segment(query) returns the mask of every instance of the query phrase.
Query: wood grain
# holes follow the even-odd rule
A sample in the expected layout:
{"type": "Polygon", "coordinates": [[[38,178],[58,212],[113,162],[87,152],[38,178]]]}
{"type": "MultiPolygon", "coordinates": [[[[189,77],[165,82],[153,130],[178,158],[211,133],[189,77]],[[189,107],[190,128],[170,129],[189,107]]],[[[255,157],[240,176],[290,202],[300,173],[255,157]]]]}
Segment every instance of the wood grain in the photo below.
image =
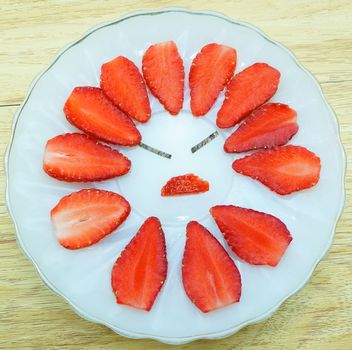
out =
{"type": "MultiPolygon", "coordinates": [[[[282,349],[337,350],[352,349],[352,283],[352,209],[350,196],[352,189],[351,157],[352,153],[352,113],[351,102],[352,80],[352,28],[351,23],[352,1],[235,1],[224,0],[211,2],[202,0],[183,1],[29,1],[2,0],[1,5],[0,34],[0,152],[2,156],[10,135],[11,122],[18,105],[22,102],[31,81],[38,72],[46,67],[56,52],[67,43],[78,38],[92,26],[115,18],[133,10],[175,6],[220,11],[234,18],[255,24],[271,37],[290,48],[298,58],[318,79],[329,102],[334,109],[340,122],[341,136],[347,153],[348,163],[346,182],[347,199],[345,211],[338,225],[334,244],[328,255],[319,265],[310,283],[300,292],[285,303],[273,317],[266,321],[246,328],[233,336],[218,341],[200,341],[178,347],[182,349],[216,349],[277,350],[282,349]]],[[[8,216],[4,202],[5,173],[0,169],[1,196],[0,211],[0,349],[151,349],[158,350],[170,347],[153,341],[135,341],[118,336],[105,327],[87,322],[75,314],[63,300],[44,287],[31,264],[24,256],[16,244],[13,224],[8,216]]]]}

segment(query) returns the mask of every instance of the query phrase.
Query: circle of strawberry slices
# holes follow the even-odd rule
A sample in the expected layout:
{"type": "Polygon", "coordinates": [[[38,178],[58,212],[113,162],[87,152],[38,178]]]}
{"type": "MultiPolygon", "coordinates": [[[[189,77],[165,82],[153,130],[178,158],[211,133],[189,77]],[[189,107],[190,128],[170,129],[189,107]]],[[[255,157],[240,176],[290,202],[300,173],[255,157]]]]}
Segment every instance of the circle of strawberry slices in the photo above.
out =
{"type": "MultiPolygon", "coordinates": [[[[70,133],[54,137],[47,142],[43,162],[43,169],[49,175],[61,181],[74,182],[100,181],[127,174],[132,163],[118,151],[101,142],[122,146],[137,146],[141,141],[141,135],[133,120],[144,123],[151,118],[151,110],[146,87],[172,115],[177,115],[183,107],[185,73],[182,59],[174,42],[170,41],[151,45],[145,52],[142,62],[142,75],[135,64],[126,57],[120,56],[102,65],[100,87],[75,87],[64,105],[64,112],[68,121],[84,133],[70,133]]],[[[193,60],[189,73],[190,103],[192,114],[197,117],[204,116],[213,106],[221,91],[226,88],[224,101],[217,114],[216,125],[220,128],[231,128],[241,123],[227,139],[224,145],[225,152],[238,153],[261,149],[243,158],[235,160],[232,166],[234,171],[257,180],[279,195],[285,195],[314,186],[318,182],[320,174],[320,158],[302,146],[285,145],[297,132],[296,111],[283,103],[266,103],[277,91],[280,79],[280,72],[266,63],[256,63],[234,75],[237,57],[235,49],[221,44],[212,43],[203,47],[193,60]]],[[[241,275],[234,262],[216,238],[198,222],[192,221],[186,227],[186,242],[182,266],[182,279],[186,294],[196,307],[206,313],[239,301],[241,296],[241,275]]],[[[112,269],[111,284],[117,303],[148,311],[150,310],[167,277],[167,259],[165,238],[160,221],[155,216],[146,219],[134,237],[119,256],[112,269]]],[[[51,219],[58,242],[64,247],[70,249],[84,248],[96,243],[115,230],[128,218],[131,209],[129,202],[119,194],[99,189],[84,189],[63,197],[51,211],[51,219]]],[[[238,257],[250,264],[276,266],[285,252],[292,239],[289,230],[281,220],[269,214],[232,205],[217,205],[209,210],[229,246],[238,257]]],[[[169,196],[201,193],[209,190],[209,183],[193,174],[174,176],[162,187],[161,196],[169,196]]]]}

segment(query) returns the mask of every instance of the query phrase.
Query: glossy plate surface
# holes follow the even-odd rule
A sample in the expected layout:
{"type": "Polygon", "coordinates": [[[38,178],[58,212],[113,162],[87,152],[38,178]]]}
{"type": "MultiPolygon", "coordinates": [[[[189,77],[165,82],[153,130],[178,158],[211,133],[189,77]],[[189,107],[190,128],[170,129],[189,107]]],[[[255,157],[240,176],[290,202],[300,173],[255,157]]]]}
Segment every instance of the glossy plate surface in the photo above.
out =
{"type": "Polygon", "coordinates": [[[169,343],[178,344],[202,338],[212,339],[230,335],[244,326],[261,320],[271,315],[283,301],[305,285],[313,271],[332,243],[336,223],[344,205],[344,187],[345,155],[339,138],[338,125],[333,112],[326,102],[316,81],[296,60],[290,52],[250,25],[237,22],[217,13],[188,11],[181,9],[166,9],[161,11],[136,13],[93,29],[81,39],[63,49],[48,68],[34,81],[26,100],[15,116],[13,134],[6,158],[7,178],[7,203],[16,226],[18,241],[48,286],[67,300],[77,313],[86,319],[106,325],[118,333],[132,338],[151,338],[169,343]],[[178,117],[171,117],[152,96],[151,101],[153,113],[149,124],[138,126],[142,134],[144,143],[172,154],[172,159],[163,158],[138,147],[132,149],[120,148],[133,162],[131,172],[123,177],[98,183],[72,184],[57,181],[47,176],[42,170],[42,157],[46,140],[60,134],[77,130],[66,121],[62,110],[63,104],[73,88],[80,85],[98,85],[101,64],[120,54],[131,59],[140,67],[143,54],[150,44],[167,40],[175,40],[184,61],[187,78],[191,61],[202,46],[213,41],[236,47],[238,55],[237,72],[258,61],[266,62],[280,70],[281,78],[279,89],[272,101],[285,103],[297,110],[300,130],[290,143],[307,147],[322,159],[321,181],[312,189],[283,197],[271,192],[259,183],[232,171],[231,164],[236,156],[225,154],[221,148],[228,133],[220,130],[217,138],[192,155],[190,148],[215,131],[215,117],[223,99],[223,93],[205,118],[192,118],[189,107],[189,90],[186,83],[184,108],[178,117]],[[182,287],[181,274],[181,262],[185,240],[185,226],[190,219],[197,219],[215,235],[229,252],[241,272],[243,284],[242,298],[239,303],[209,314],[202,314],[188,299],[182,287]],[[110,285],[111,268],[120,252],[133,236],[146,217],[153,215],[160,217],[166,235],[169,264],[168,278],[151,312],[147,313],[116,304],[110,285]],[[130,201],[133,211],[121,228],[99,243],[89,248],[76,251],[66,250],[57,243],[53,234],[49,214],[51,209],[62,196],[79,189],[90,187],[107,189],[121,193],[130,201]],[[277,268],[252,266],[238,259],[228,248],[208,212],[211,205],[231,203],[270,213],[284,221],[291,232],[294,240],[277,268]],[[202,195],[174,198],[159,197],[160,189],[170,177],[192,172],[211,182],[210,191],[202,195]]]}

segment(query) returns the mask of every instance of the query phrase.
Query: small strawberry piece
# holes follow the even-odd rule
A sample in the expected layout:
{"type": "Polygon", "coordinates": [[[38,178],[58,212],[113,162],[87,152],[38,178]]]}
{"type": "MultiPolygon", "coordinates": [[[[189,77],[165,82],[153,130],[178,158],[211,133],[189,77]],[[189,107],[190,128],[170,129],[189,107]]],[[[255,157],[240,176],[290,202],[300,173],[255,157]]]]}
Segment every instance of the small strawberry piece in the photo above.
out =
{"type": "Polygon", "coordinates": [[[194,116],[202,116],[206,114],[214,104],[220,93],[227,84],[233,75],[236,65],[237,54],[235,49],[227,46],[214,43],[212,43],[203,47],[193,60],[190,70],[189,76],[189,80],[191,100],[191,109],[194,116]]]}
{"type": "Polygon", "coordinates": [[[216,123],[219,128],[226,128],[231,127],[237,124],[251,112],[269,100],[274,95],[277,90],[280,78],[280,72],[266,63],[255,63],[234,76],[227,87],[223,104],[217,115],[217,119],[216,123]]]}
{"type": "Polygon", "coordinates": [[[131,119],[116,107],[104,94],[100,88],[92,87],[76,87],[67,100],[64,107],[64,112],[69,122],[90,136],[109,143],[126,146],[131,146],[138,145],[141,140],[141,135],[131,119]]]}
{"type": "Polygon", "coordinates": [[[77,133],[59,135],[53,138],[48,141],[45,150],[43,162],[43,169],[49,175],[59,180],[71,182],[77,181],[82,182],[103,180],[126,174],[130,170],[131,164],[130,160],[117,151],[107,146],[98,143],[92,139],[85,135],[77,133]]]}
{"type": "Polygon", "coordinates": [[[128,216],[130,212],[130,204],[121,196],[113,192],[93,189],[85,189],[70,194],[63,197],[51,211],[51,218],[57,239],[62,246],[69,249],[77,249],[90,246],[99,241],[118,227],[128,216]]]}
{"type": "Polygon", "coordinates": [[[211,214],[227,242],[236,255],[250,264],[276,266],[279,262],[291,241],[292,238],[285,224],[277,218],[269,214],[253,210],[230,205],[213,206],[210,210],[211,214]]]}
{"type": "Polygon", "coordinates": [[[120,56],[102,65],[101,72],[101,79],[100,83],[101,87],[107,96],[123,111],[129,116],[142,123],[146,122],[150,119],[151,113],[151,109],[145,83],[136,65],[126,57],[120,56]]]}
{"type": "Polygon", "coordinates": [[[145,80],[151,92],[172,115],[177,115],[182,108],[184,97],[184,75],[185,77],[183,62],[180,56],[175,42],[171,41],[167,41],[150,46],[144,54],[142,62],[142,69],[145,80]]]}
{"type": "Polygon", "coordinates": [[[165,238],[160,222],[157,217],[149,217],[143,224],[135,236],[126,247],[120,255],[113,267],[111,281],[113,290],[118,304],[123,304],[147,311],[151,309],[157,296],[161,289],[166,279],[167,273],[167,264],[165,238]]]}
{"type": "Polygon", "coordinates": [[[202,312],[206,313],[221,308],[239,301],[241,294],[241,276],[236,266],[226,251],[214,236],[204,227],[195,221],[191,221],[187,226],[187,239],[182,264],[182,278],[185,291],[189,298],[202,312]]]}
{"type": "Polygon", "coordinates": [[[208,182],[193,174],[187,174],[174,177],[167,181],[167,182],[163,187],[161,191],[161,196],[172,196],[179,195],[196,194],[206,192],[209,190],[209,184],[208,182]]]}
{"type": "Polygon", "coordinates": [[[260,151],[235,161],[232,166],[235,171],[239,173],[250,177],[261,182],[271,190],[281,195],[286,195],[298,191],[312,187],[319,182],[321,165],[320,158],[310,151],[303,147],[299,146],[288,145],[268,150],[260,151]]]}
{"type": "Polygon", "coordinates": [[[260,107],[250,114],[234,133],[227,139],[224,145],[224,150],[229,153],[238,153],[261,148],[272,148],[276,146],[280,146],[285,144],[298,132],[298,125],[296,121],[297,112],[286,105],[278,103],[269,103],[260,107]]]}

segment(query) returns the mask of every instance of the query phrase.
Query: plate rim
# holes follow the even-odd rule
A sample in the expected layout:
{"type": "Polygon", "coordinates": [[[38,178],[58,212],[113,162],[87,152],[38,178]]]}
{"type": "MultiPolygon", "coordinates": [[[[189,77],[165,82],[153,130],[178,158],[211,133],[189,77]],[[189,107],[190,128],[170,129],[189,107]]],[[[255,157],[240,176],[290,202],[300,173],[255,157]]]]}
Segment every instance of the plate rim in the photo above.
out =
{"type": "Polygon", "coordinates": [[[116,333],[125,337],[135,339],[153,339],[167,344],[178,345],[183,344],[202,339],[220,339],[234,334],[241,329],[249,325],[255,324],[265,320],[272,316],[284,302],[306,286],[310,280],[317,266],[327,254],[333,243],[336,233],[336,226],[343,212],[346,198],[345,182],[347,162],[345,150],[341,138],[341,134],[340,125],[335,112],[326,99],[320,85],[315,77],[298,60],[291,50],[285,46],[267,36],[262,30],[251,24],[234,19],[216,11],[195,10],[179,7],[166,7],[152,10],[141,10],[130,12],[113,20],[101,23],[91,28],[77,39],[67,44],[59,50],[50,62],[32,81],[27,90],[26,97],[17,109],[14,115],[11,128],[11,133],[5,153],[4,161],[5,179],[5,204],[10,217],[14,225],[17,244],[21,249],[24,254],[34,266],[39,277],[50,290],[65,300],[74,312],[84,319],[88,321],[106,326],[116,333]],[[107,322],[94,317],[88,314],[77,306],[67,297],[62,293],[47,279],[26,249],[21,239],[20,231],[18,227],[12,212],[9,190],[9,164],[12,145],[14,141],[17,123],[24,107],[30,98],[31,94],[37,83],[67,50],[81,42],[91,34],[102,28],[117,24],[125,20],[135,17],[149,15],[158,15],[171,12],[186,13],[192,15],[203,15],[219,18],[233,24],[248,28],[259,34],[267,41],[277,46],[288,54],[296,65],[313,81],[320,94],[321,99],[327,108],[330,115],[334,121],[335,132],[337,136],[342,159],[344,165],[342,170],[340,182],[342,186],[342,194],[332,227],[332,231],[330,235],[330,239],[327,243],[322,253],[315,261],[306,277],[298,287],[279,301],[276,305],[260,315],[241,324],[223,331],[184,337],[167,337],[151,335],[138,332],[127,331],[122,328],[116,328],[107,322]]]}

